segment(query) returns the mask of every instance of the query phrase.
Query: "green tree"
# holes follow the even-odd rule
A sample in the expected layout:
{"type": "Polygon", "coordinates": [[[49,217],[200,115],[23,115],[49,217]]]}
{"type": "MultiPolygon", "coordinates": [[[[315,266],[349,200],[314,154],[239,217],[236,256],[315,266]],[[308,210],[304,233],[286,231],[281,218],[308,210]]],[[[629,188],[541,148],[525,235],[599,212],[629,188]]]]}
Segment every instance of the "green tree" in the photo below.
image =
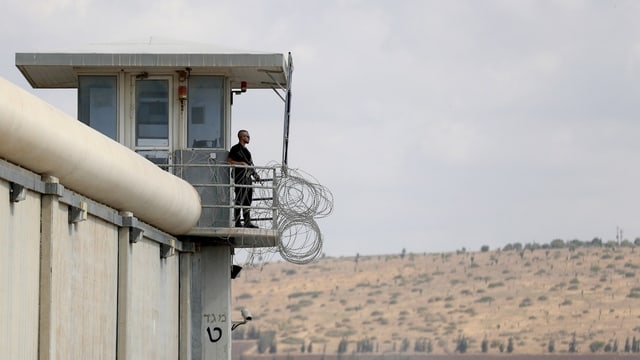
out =
{"type": "Polygon", "coordinates": [[[347,340],[344,338],[342,338],[339,344],[338,349],[338,354],[343,354],[347,352],[348,344],[347,340]]]}
{"type": "Polygon", "coordinates": [[[565,246],[565,244],[563,240],[561,239],[553,239],[550,244],[551,248],[557,249],[566,247],[565,246]]]}
{"type": "Polygon", "coordinates": [[[574,331],[572,338],[572,339],[569,344],[568,352],[572,353],[576,353],[577,351],[577,345],[576,334],[574,331]]]}
{"type": "Polygon", "coordinates": [[[486,353],[488,352],[489,342],[487,338],[485,337],[481,343],[481,349],[482,353],[486,353]]]}
{"type": "Polygon", "coordinates": [[[513,338],[510,337],[508,340],[507,351],[508,353],[512,353],[514,350],[514,343],[513,338]]]}
{"type": "Polygon", "coordinates": [[[373,342],[368,338],[361,340],[357,341],[356,346],[356,352],[359,353],[369,352],[373,352],[373,342]]]}
{"type": "Polygon", "coordinates": [[[400,352],[407,352],[410,346],[410,342],[408,338],[404,338],[402,341],[400,352]]]}
{"type": "Polygon", "coordinates": [[[468,346],[468,342],[467,338],[463,335],[459,335],[457,340],[456,343],[456,347],[455,351],[461,353],[466,353],[468,346]]]}

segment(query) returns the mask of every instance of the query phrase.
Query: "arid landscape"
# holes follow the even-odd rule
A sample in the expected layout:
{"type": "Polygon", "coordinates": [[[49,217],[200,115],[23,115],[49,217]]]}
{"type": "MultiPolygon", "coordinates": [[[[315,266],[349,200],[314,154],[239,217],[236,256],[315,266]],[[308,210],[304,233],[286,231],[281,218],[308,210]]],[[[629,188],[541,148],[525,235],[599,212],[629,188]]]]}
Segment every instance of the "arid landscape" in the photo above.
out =
{"type": "Polygon", "coordinates": [[[402,249],[396,254],[375,256],[325,257],[307,265],[278,262],[245,267],[232,285],[234,314],[245,307],[253,313],[253,320],[234,331],[234,347],[242,348],[243,356],[266,354],[273,356],[321,356],[404,354],[408,356],[418,355],[477,354],[547,355],[554,354],[632,354],[640,344],[640,271],[640,257],[633,243],[605,243],[595,239],[589,242],[554,240],[549,246],[510,244],[500,249],[462,250],[450,253],[413,253],[402,249]]]}

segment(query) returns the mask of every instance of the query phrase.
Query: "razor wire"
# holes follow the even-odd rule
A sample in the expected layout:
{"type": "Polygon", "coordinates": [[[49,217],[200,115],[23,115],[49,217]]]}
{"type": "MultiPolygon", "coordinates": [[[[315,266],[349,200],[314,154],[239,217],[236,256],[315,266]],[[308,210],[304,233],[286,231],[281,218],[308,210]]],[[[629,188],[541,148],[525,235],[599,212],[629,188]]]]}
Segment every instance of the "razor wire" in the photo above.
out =
{"type": "MultiPolygon", "coordinates": [[[[316,219],[327,217],[332,213],[334,198],[330,190],[309,174],[301,170],[288,168],[276,163],[270,163],[266,166],[255,168],[262,180],[253,189],[253,202],[260,202],[260,206],[251,206],[252,218],[274,219],[263,223],[266,229],[276,230],[279,240],[276,247],[257,247],[245,249],[248,253],[244,263],[249,266],[270,260],[272,256],[278,253],[284,260],[296,264],[308,264],[321,255],[323,244],[323,236],[316,219]],[[268,182],[273,182],[273,186],[264,186],[268,182]],[[275,208],[276,219],[273,218],[275,208]]],[[[207,154],[192,154],[182,159],[182,165],[174,166],[173,173],[186,179],[186,172],[191,171],[190,180],[194,180],[193,176],[197,177],[199,182],[215,184],[229,183],[229,173],[225,164],[218,162],[207,154]],[[202,166],[197,171],[195,166],[202,166]]],[[[234,196],[222,187],[202,187],[198,189],[200,195],[231,202],[230,196],[234,196]]]]}
{"type": "MultiPolygon", "coordinates": [[[[301,170],[282,167],[277,164],[269,164],[270,167],[278,167],[282,169],[273,180],[276,189],[270,204],[265,205],[277,208],[277,218],[275,222],[280,240],[276,249],[262,248],[251,249],[247,259],[249,264],[259,261],[264,261],[277,251],[284,260],[296,264],[306,264],[312,262],[321,254],[323,243],[323,236],[316,219],[327,217],[333,212],[334,197],[330,190],[321,184],[312,176],[301,170]]],[[[254,197],[261,198],[270,198],[264,194],[265,189],[259,189],[255,192],[254,197]]],[[[258,211],[256,216],[266,216],[266,213],[262,214],[258,211]]]]}

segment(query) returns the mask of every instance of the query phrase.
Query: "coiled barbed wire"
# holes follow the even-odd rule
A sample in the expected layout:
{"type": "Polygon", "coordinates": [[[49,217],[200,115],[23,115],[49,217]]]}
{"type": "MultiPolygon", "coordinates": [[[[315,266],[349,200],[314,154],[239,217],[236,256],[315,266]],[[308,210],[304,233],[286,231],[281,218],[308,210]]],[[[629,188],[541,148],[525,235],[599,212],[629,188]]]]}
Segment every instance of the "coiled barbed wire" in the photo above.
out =
{"type": "Polygon", "coordinates": [[[280,238],[280,242],[278,248],[281,257],[290,262],[296,264],[306,264],[311,262],[317,258],[321,253],[323,243],[322,234],[318,225],[313,218],[308,219],[299,218],[295,219],[286,219],[281,227],[280,238]]]}
{"type": "MultiPolygon", "coordinates": [[[[257,262],[269,261],[270,257],[278,253],[284,260],[296,264],[305,264],[313,261],[321,254],[323,243],[322,233],[315,219],[326,217],[332,213],[334,198],[330,190],[321,184],[312,176],[298,169],[287,168],[277,163],[270,163],[266,166],[254,168],[265,182],[259,182],[253,185],[253,197],[255,204],[251,205],[252,219],[273,220],[261,222],[262,228],[277,230],[279,241],[275,247],[265,239],[264,245],[246,249],[248,254],[244,265],[253,265],[257,262]],[[273,186],[268,184],[273,181],[273,186]],[[277,228],[272,229],[274,224],[277,228]]],[[[185,152],[180,160],[181,165],[173,165],[172,173],[196,183],[225,184],[230,182],[230,167],[226,166],[225,161],[218,160],[203,152],[185,152]]],[[[228,216],[231,210],[223,206],[234,203],[235,194],[223,186],[213,186],[199,185],[197,190],[202,199],[206,199],[208,208],[202,210],[207,212],[202,226],[222,226],[229,221],[228,216]]]]}
{"type": "MultiPolygon", "coordinates": [[[[321,254],[323,243],[322,233],[315,219],[326,217],[332,213],[334,200],[333,195],[329,189],[321,184],[312,176],[298,169],[285,168],[278,164],[268,164],[269,167],[279,168],[282,170],[274,177],[275,191],[274,198],[268,201],[267,207],[276,207],[278,215],[276,221],[278,234],[280,239],[277,249],[261,248],[251,249],[247,259],[248,263],[267,260],[268,255],[277,251],[284,260],[296,264],[306,264],[314,260],[321,254]]],[[[267,189],[256,189],[253,198],[270,199],[267,189]]],[[[264,210],[256,210],[256,216],[261,217],[269,216],[264,210]]]]}

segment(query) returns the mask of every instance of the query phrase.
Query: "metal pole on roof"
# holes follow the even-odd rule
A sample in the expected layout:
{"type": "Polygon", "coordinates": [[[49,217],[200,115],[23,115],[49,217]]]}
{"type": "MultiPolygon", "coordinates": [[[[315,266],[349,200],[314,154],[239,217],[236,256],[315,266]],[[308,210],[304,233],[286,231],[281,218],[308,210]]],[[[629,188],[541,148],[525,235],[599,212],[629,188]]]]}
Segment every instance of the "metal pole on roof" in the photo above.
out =
{"type": "Polygon", "coordinates": [[[291,52],[289,52],[288,55],[287,78],[286,95],[285,102],[284,123],[283,146],[282,160],[283,170],[285,173],[288,165],[288,144],[289,136],[290,120],[291,100],[292,94],[291,90],[292,80],[293,64],[291,52]]]}

